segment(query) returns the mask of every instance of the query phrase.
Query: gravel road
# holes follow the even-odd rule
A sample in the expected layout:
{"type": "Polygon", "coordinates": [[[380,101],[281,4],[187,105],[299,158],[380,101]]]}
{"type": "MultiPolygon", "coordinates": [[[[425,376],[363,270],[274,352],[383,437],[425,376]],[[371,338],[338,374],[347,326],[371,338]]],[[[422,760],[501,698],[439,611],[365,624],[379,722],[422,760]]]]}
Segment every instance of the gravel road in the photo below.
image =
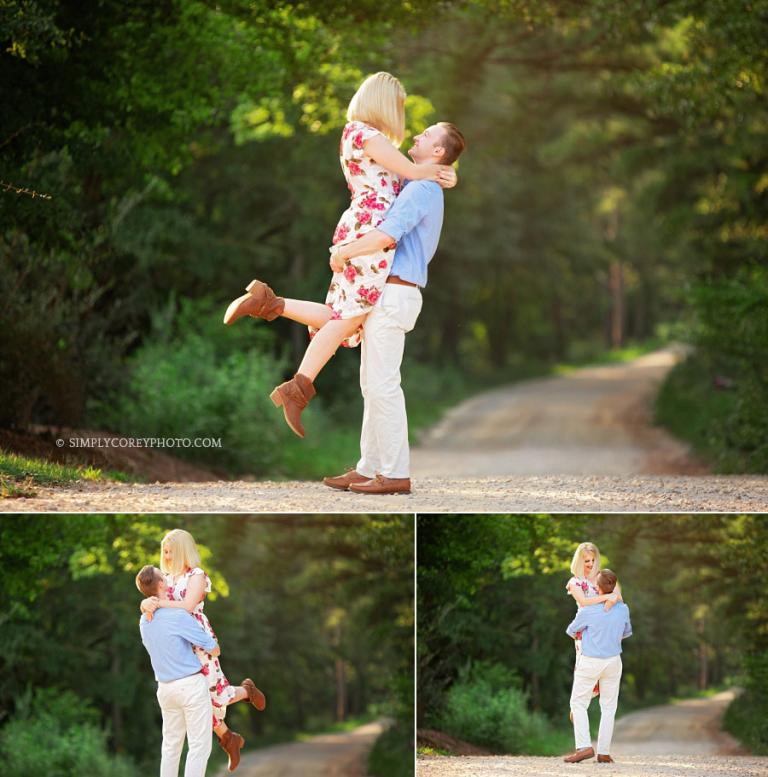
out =
{"type": "Polygon", "coordinates": [[[768,510],[768,476],[711,476],[689,453],[686,447],[650,422],[650,404],[661,380],[681,355],[675,349],[664,349],[623,364],[581,369],[564,376],[525,382],[479,395],[453,408],[413,452],[413,491],[412,495],[372,496],[333,491],[316,482],[274,482],[228,481],[133,484],[84,482],[71,487],[39,488],[35,497],[1,501],[2,512],[242,512],[246,513],[391,512],[760,512],[768,510]]]}
{"type": "Polygon", "coordinates": [[[167,513],[188,512],[283,513],[394,513],[434,512],[439,513],[522,512],[761,512],[768,509],[768,478],[757,476],[643,476],[608,477],[571,475],[456,478],[419,478],[411,495],[373,496],[334,491],[314,482],[242,482],[126,484],[118,483],[87,483],[53,489],[40,487],[35,498],[0,500],[0,512],[112,512],[167,513]]]}
{"type": "MultiPolygon", "coordinates": [[[[238,777],[365,777],[367,755],[377,738],[389,724],[383,720],[367,724],[348,732],[320,735],[304,741],[273,746],[244,754],[237,770],[238,777]]],[[[227,777],[230,773],[224,766],[216,777],[227,777]]]]}
{"type": "MultiPolygon", "coordinates": [[[[742,755],[738,743],[719,728],[723,712],[734,696],[734,692],[728,691],[707,699],[694,699],[634,712],[620,718],[616,723],[612,753],[617,762],[613,764],[597,764],[596,759],[572,765],[564,763],[561,758],[484,756],[464,757],[418,757],[417,777],[573,777],[576,772],[589,775],[635,777],[764,777],[768,774],[768,758],[742,755]]],[[[597,704],[590,709],[593,716],[599,715],[597,704]]]]}

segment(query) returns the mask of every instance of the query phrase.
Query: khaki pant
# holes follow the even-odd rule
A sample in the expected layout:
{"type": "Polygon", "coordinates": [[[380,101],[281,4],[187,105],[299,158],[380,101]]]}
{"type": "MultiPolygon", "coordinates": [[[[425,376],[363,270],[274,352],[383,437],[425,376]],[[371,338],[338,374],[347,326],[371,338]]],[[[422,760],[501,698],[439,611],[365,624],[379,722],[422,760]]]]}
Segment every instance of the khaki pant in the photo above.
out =
{"type": "Polygon", "coordinates": [[[201,672],[174,681],[158,683],[157,697],[161,709],[163,721],[163,735],[160,777],[178,777],[179,764],[185,738],[189,741],[185,766],[184,777],[204,777],[212,746],[212,705],[207,682],[201,672]]]}
{"type": "Polygon", "coordinates": [[[356,467],[358,473],[372,478],[378,473],[390,478],[409,478],[409,458],[408,429],[404,395],[401,386],[400,369],[404,351],[405,335],[412,330],[421,311],[422,299],[420,290],[416,287],[387,283],[378,303],[365,321],[361,350],[360,382],[364,403],[364,411],[361,435],[361,457],[356,467]]]}
{"type": "Polygon", "coordinates": [[[617,706],[622,668],[622,663],[619,655],[606,659],[587,656],[582,653],[578,658],[574,672],[574,678],[570,704],[572,713],[576,748],[587,748],[591,746],[588,709],[595,683],[599,681],[601,715],[597,746],[597,754],[609,755],[613,733],[615,715],[617,706]]]}

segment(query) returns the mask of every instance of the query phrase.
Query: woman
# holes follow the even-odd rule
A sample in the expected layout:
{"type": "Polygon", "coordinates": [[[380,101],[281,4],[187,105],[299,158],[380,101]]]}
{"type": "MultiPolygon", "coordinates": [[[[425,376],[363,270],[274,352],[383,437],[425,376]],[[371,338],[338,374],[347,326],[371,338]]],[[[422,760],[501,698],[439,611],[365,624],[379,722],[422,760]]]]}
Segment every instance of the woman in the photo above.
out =
{"type": "MultiPolygon", "coordinates": [[[[203,610],[205,595],[211,591],[210,579],[200,566],[200,557],[194,539],[186,530],[174,529],[166,534],[161,543],[161,555],[160,568],[165,576],[168,600],[161,600],[156,597],[145,598],[141,604],[141,609],[150,620],[157,607],[183,608],[190,612],[209,634],[216,640],[215,634],[203,610]]],[[[202,648],[195,646],[194,651],[202,666],[202,672],[208,681],[213,710],[213,728],[223,749],[229,754],[229,770],[234,770],[239,760],[239,752],[244,744],[243,737],[229,729],[224,721],[227,706],[247,699],[258,711],[264,711],[266,704],[266,698],[249,677],[243,680],[241,686],[231,686],[224,674],[218,659],[211,656],[202,648]]]]}
{"type": "MultiPolygon", "coordinates": [[[[350,101],[340,147],[341,164],[351,195],[351,206],[343,213],[333,236],[332,259],[336,247],[358,239],[379,225],[400,191],[404,179],[430,179],[448,188],[456,184],[456,174],[451,166],[435,164],[416,165],[397,150],[405,134],[405,91],[398,79],[387,73],[379,72],[367,78],[350,101]]],[[[279,297],[263,282],[254,279],[246,288],[248,293],[231,302],[223,321],[228,325],[246,315],[272,320],[282,316],[309,326],[312,339],[294,378],[278,386],[270,396],[277,407],[282,406],[286,422],[298,436],[305,436],[300,414],[315,394],[314,380],[341,344],[352,348],[360,343],[362,326],[367,314],[377,302],[386,282],[393,255],[390,248],[357,258],[334,272],[325,304],[279,297]]]]}
{"type": "MultiPolygon", "coordinates": [[[[567,593],[573,597],[578,607],[591,606],[604,603],[605,609],[610,609],[617,601],[622,600],[618,584],[613,594],[599,594],[596,583],[598,574],[600,570],[600,554],[597,546],[589,542],[583,542],[577,547],[572,560],[570,568],[572,575],[566,586],[567,593]]],[[[581,633],[577,632],[575,640],[576,666],[578,663],[582,646],[581,633]]],[[[593,697],[599,695],[599,684],[593,690],[593,697]]]]}

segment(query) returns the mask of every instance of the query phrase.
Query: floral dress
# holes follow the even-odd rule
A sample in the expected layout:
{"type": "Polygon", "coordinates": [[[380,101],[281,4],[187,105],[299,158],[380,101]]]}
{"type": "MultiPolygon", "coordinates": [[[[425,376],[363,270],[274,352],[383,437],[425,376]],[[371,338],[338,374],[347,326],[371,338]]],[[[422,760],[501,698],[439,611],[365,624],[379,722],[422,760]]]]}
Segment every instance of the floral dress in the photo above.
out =
{"type": "MultiPolygon", "coordinates": [[[[333,236],[332,245],[349,243],[378,227],[402,188],[401,179],[366,155],[363,148],[365,142],[380,132],[361,121],[348,122],[343,131],[340,146],[340,163],[352,197],[350,207],[342,214],[333,236]]],[[[384,288],[394,254],[389,247],[375,253],[353,258],[341,272],[334,273],[325,302],[332,309],[332,319],[345,319],[367,314],[377,302],[384,288]]],[[[362,332],[362,326],[341,344],[346,347],[354,347],[360,344],[362,332]]],[[[310,338],[318,331],[310,326],[310,338]]]]}
{"type": "MultiPolygon", "coordinates": [[[[225,718],[227,705],[235,698],[235,690],[229,683],[220,665],[218,658],[214,658],[202,648],[194,646],[194,651],[202,666],[202,674],[207,678],[213,709],[213,727],[218,726],[225,718]]],[[[190,578],[196,575],[203,575],[205,580],[205,592],[210,594],[211,588],[210,578],[200,567],[189,569],[175,580],[171,574],[165,574],[168,598],[173,601],[182,601],[185,597],[190,578]]],[[[204,611],[204,599],[193,609],[192,614],[210,636],[217,638],[204,611]]]]}
{"type": "MultiPolygon", "coordinates": [[[[566,589],[570,595],[569,589],[572,583],[576,583],[581,589],[587,598],[599,596],[599,592],[595,584],[587,578],[578,578],[574,576],[570,578],[567,584],[566,589]]],[[[575,645],[576,659],[575,665],[578,666],[579,659],[582,653],[582,643],[581,632],[577,632],[576,637],[574,641],[575,645]]],[[[592,697],[599,695],[599,682],[593,689],[592,697]]]]}

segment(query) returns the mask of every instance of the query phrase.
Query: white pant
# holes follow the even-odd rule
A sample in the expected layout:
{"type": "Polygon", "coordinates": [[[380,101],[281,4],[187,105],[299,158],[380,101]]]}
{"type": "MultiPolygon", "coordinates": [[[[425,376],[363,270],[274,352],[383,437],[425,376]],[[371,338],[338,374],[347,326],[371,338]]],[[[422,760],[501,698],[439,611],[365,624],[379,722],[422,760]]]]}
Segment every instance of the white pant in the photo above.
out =
{"type": "Polygon", "coordinates": [[[163,721],[163,735],[160,777],[178,777],[179,764],[185,737],[189,740],[184,775],[186,777],[204,777],[212,745],[212,705],[207,683],[201,672],[175,681],[158,683],[157,697],[161,708],[163,721]]]}
{"type": "Polygon", "coordinates": [[[595,684],[599,681],[601,715],[597,746],[597,754],[609,755],[617,706],[622,668],[620,655],[604,659],[582,655],[578,658],[575,670],[570,705],[572,713],[576,748],[591,748],[588,708],[595,684]]]}
{"type": "Polygon", "coordinates": [[[400,368],[404,351],[405,335],[413,329],[422,306],[421,291],[416,287],[387,283],[378,303],[365,321],[361,350],[360,382],[364,403],[364,411],[361,436],[361,457],[356,467],[358,473],[373,478],[377,472],[389,478],[409,478],[409,452],[407,419],[404,396],[401,387],[400,368]]]}

